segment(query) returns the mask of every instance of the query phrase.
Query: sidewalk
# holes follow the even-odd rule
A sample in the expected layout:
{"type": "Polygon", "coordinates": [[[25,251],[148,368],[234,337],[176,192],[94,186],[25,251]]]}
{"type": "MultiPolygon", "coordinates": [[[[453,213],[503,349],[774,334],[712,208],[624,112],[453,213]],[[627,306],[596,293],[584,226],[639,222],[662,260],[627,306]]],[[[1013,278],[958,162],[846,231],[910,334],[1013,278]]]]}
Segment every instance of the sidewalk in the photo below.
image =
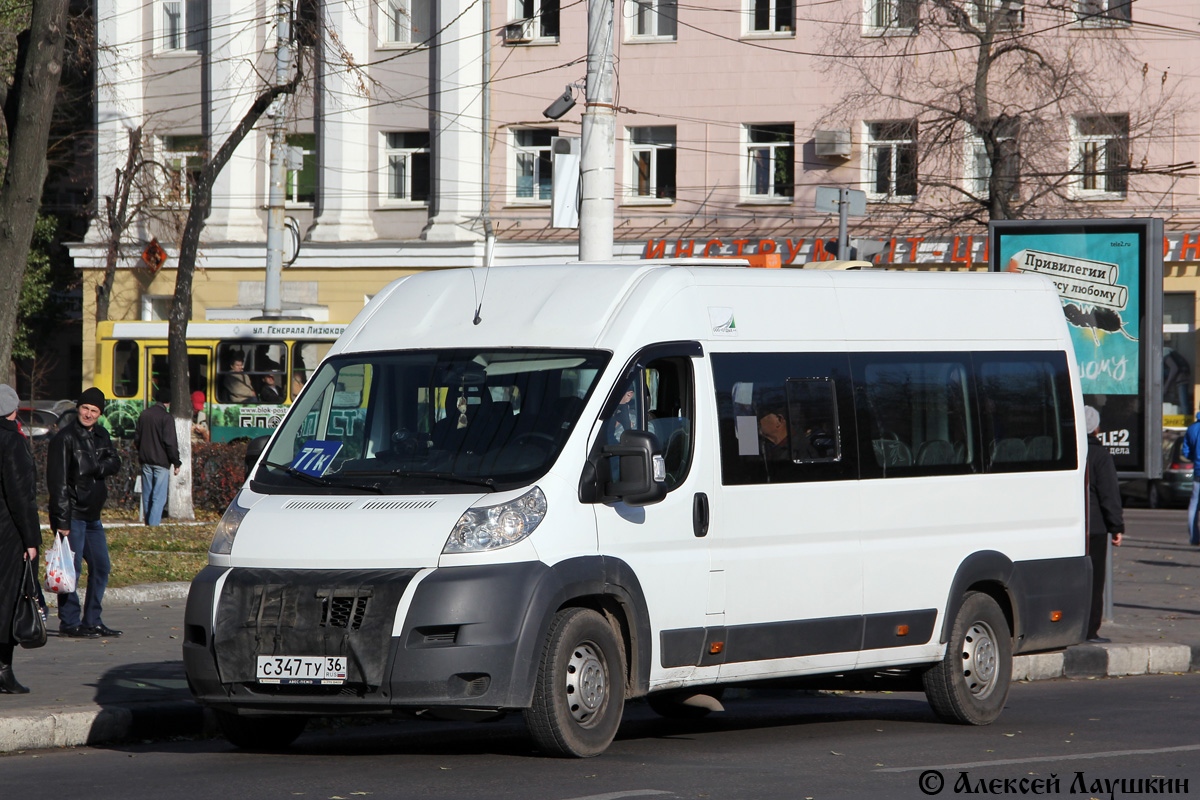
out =
{"type": "MultiPolygon", "coordinates": [[[[54,633],[46,646],[37,650],[17,650],[13,663],[17,677],[32,690],[29,695],[0,695],[0,752],[197,734],[206,728],[206,714],[190,700],[181,660],[182,628],[187,584],[166,584],[108,590],[105,600],[105,623],[124,632],[120,638],[92,640],[58,638],[54,633]]],[[[1200,670],[1200,549],[1186,544],[1186,513],[1182,511],[1126,509],[1126,544],[1115,550],[1114,617],[1100,632],[1114,641],[1106,645],[1078,645],[1060,653],[1017,657],[1014,666],[1015,680],[1097,677],[1200,670]]],[[[52,615],[51,630],[57,632],[57,623],[52,615]]]]}

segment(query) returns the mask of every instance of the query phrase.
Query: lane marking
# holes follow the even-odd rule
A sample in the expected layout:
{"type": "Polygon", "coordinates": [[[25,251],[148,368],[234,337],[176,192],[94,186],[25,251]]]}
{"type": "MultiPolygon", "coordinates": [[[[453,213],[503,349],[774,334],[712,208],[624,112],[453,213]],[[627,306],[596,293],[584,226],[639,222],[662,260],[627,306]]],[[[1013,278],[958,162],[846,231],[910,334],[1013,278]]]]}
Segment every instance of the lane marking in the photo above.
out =
{"type": "Polygon", "coordinates": [[[675,796],[673,792],[649,789],[636,789],[633,790],[569,798],[565,800],[621,800],[621,798],[638,797],[661,795],[670,795],[675,796]]]}
{"type": "Polygon", "coordinates": [[[876,769],[875,772],[894,773],[928,770],[950,771],[995,766],[1001,766],[1032,763],[1062,762],[1085,759],[1095,759],[1194,751],[1200,750],[1200,744],[1194,745],[1149,749],[1112,751],[1094,753],[1072,754],[987,761],[972,762],[957,764],[909,767],[897,767],[876,769]]]}

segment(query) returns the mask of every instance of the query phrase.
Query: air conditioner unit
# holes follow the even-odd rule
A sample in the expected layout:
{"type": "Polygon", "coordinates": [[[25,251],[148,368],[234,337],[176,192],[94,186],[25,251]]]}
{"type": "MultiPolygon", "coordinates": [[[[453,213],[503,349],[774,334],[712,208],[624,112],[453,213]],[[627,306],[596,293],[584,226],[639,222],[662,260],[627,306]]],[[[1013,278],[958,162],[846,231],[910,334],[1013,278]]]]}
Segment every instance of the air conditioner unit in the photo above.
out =
{"type": "Polygon", "coordinates": [[[505,44],[512,44],[523,43],[531,41],[533,37],[533,28],[534,20],[530,19],[523,19],[510,22],[504,27],[504,40],[505,44]]]}
{"type": "Polygon", "coordinates": [[[845,160],[851,158],[851,131],[847,129],[839,129],[837,130],[819,130],[815,132],[815,154],[819,157],[845,160]]]}

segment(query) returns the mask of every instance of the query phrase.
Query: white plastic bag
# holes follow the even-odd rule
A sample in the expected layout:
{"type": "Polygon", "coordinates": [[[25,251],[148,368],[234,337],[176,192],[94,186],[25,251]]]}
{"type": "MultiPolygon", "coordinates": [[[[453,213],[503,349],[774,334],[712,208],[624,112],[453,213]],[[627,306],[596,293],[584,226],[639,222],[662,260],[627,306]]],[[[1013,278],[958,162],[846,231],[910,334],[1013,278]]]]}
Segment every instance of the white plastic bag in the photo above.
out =
{"type": "Polygon", "coordinates": [[[74,566],[74,556],[69,544],[68,538],[60,534],[56,534],[55,543],[46,556],[46,576],[44,582],[44,588],[48,591],[56,593],[70,593],[76,590],[76,574],[74,566]]]}

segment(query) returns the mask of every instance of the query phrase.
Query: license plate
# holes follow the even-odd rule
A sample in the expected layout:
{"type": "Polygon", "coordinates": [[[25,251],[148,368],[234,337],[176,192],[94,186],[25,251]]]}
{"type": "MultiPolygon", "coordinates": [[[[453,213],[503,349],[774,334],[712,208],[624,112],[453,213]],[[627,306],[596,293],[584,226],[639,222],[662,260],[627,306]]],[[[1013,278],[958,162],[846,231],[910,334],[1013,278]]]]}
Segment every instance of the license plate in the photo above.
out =
{"type": "Polygon", "coordinates": [[[280,684],[303,684],[316,685],[341,684],[346,681],[346,660],[345,656],[333,657],[291,656],[257,656],[257,679],[259,683],[280,684]]]}

